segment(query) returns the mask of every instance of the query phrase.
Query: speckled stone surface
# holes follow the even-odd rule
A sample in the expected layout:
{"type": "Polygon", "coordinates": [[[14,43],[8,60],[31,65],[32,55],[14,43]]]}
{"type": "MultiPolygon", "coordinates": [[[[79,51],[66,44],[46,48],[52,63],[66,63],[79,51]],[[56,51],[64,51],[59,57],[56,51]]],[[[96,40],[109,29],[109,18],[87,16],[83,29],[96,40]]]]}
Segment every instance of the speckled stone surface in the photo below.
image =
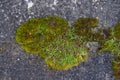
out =
{"type": "Polygon", "coordinates": [[[98,27],[103,27],[103,24],[104,25],[108,27],[112,27],[113,26],[120,21],[120,15],[119,17],[120,9],[120,0],[0,0],[0,48],[2,48],[2,50],[0,53],[0,80],[116,80],[112,75],[111,61],[112,61],[113,56],[109,52],[105,52],[101,54],[95,53],[91,54],[90,58],[88,60],[81,64],[66,71],[58,71],[49,69],[45,64],[43,59],[39,56],[26,53],[22,48],[21,50],[21,46],[16,43],[15,38],[15,32],[18,26],[30,18],[47,16],[50,15],[55,15],[66,18],[71,26],[75,20],[80,17],[96,17],[98,18],[100,22],[98,27]]]}

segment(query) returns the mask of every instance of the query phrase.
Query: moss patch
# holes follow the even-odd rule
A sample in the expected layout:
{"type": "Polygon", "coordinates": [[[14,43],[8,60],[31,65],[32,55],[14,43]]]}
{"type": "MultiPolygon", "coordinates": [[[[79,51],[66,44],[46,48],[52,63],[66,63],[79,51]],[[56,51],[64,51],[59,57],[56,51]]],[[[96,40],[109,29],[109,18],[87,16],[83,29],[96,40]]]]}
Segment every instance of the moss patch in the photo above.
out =
{"type": "MultiPolygon", "coordinates": [[[[55,16],[47,16],[49,17],[37,18],[33,18],[27,21],[18,27],[17,31],[16,32],[16,40],[20,45],[21,43],[22,48],[25,49],[26,52],[32,53],[36,53],[43,57],[45,60],[46,64],[50,67],[54,69],[61,70],[66,70],[74,66],[76,66],[80,63],[86,60],[88,57],[87,49],[83,46],[87,43],[84,39],[84,37],[80,36],[79,37],[73,33],[71,28],[68,29],[68,23],[65,19],[55,16]]],[[[96,25],[95,24],[91,22],[90,24],[96,25]]]]}
{"type": "MultiPolygon", "coordinates": [[[[116,55],[120,55],[120,46],[119,37],[118,33],[120,24],[119,24],[114,28],[114,32],[110,29],[104,29],[99,31],[95,33],[92,30],[98,26],[98,19],[94,18],[80,18],[74,22],[73,26],[71,27],[72,28],[68,27],[68,21],[63,18],[62,18],[55,16],[48,16],[46,17],[38,18],[34,18],[30,19],[19,26],[16,32],[16,39],[17,43],[19,43],[26,52],[37,54],[43,57],[46,63],[50,68],[58,70],[66,70],[74,66],[76,66],[87,59],[88,57],[88,51],[85,47],[86,43],[90,41],[97,41],[101,43],[101,49],[98,51],[100,52],[104,51],[109,50],[114,54],[116,55]]],[[[113,68],[114,70],[114,65],[113,68]]]]}
{"type": "Polygon", "coordinates": [[[26,50],[25,51],[30,53],[34,53],[38,54],[44,58],[47,65],[54,69],[61,70],[65,70],[70,68],[74,66],[77,66],[79,63],[84,61],[88,57],[87,52],[87,50],[82,46],[79,47],[79,46],[80,45],[83,44],[83,38],[77,38],[79,37],[71,33],[73,32],[69,29],[68,28],[68,23],[65,19],[55,16],[47,16],[49,17],[37,18],[33,18],[25,22],[21,25],[18,28],[16,32],[16,39],[17,43],[21,44],[22,48],[26,50]],[[80,44],[78,45],[77,43],[79,43],[80,44]]]}

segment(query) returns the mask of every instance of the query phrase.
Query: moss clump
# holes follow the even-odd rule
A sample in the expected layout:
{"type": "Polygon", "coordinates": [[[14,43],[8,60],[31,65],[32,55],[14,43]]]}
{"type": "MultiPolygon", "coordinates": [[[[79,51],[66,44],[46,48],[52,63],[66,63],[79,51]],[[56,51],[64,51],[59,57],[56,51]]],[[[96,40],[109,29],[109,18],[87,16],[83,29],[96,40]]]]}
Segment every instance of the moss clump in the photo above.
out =
{"type": "Polygon", "coordinates": [[[46,54],[48,55],[46,59],[45,57],[45,61],[48,66],[54,69],[61,70],[66,70],[74,66],[76,66],[80,63],[86,60],[88,57],[87,49],[84,47],[82,43],[83,43],[81,39],[77,36],[75,35],[70,31],[65,34],[60,36],[53,42],[48,46],[47,47],[43,49],[46,54]]]}
{"type": "Polygon", "coordinates": [[[117,56],[112,63],[112,67],[114,72],[113,71],[113,76],[114,76],[119,79],[120,79],[120,56],[117,56]]]}
{"type": "MultiPolygon", "coordinates": [[[[119,37],[118,32],[119,34],[119,28],[120,24],[116,25],[114,29],[114,31],[111,31],[113,30],[109,28],[107,29],[103,29],[97,32],[93,32],[93,28],[94,30],[98,25],[98,19],[94,18],[80,18],[74,22],[73,26],[68,28],[68,22],[63,18],[62,18],[55,16],[49,16],[45,17],[39,18],[34,18],[30,19],[19,26],[16,32],[16,40],[22,47],[27,52],[33,53],[37,54],[41,56],[45,59],[46,64],[50,67],[54,69],[61,70],[66,70],[74,66],[76,66],[80,63],[84,61],[88,58],[88,51],[85,47],[86,43],[89,41],[96,41],[101,43],[101,49],[98,51],[100,52],[108,50],[111,50],[112,53],[118,55],[120,55],[120,46],[119,37]]],[[[114,65],[113,68],[114,70],[114,65]]],[[[116,72],[115,73],[116,75],[116,72]]]]}
{"type": "Polygon", "coordinates": [[[51,42],[57,37],[67,31],[68,27],[68,22],[63,18],[62,18],[55,16],[46,16],[48,17],[38,18],[33,18],[25,22],[21,25],[18,28],[16,32],[16,41],[23,46],[21,47],[24,48],[27,52],[36,53],[40,52],[41,47],[43,47],[47,46],[51,42]]]}
{"type": "Polygon", "coordinates": [[[73,25],[74,31],[74,33],[78,35],[78,36],[82,36],[85,37],[85,38],[88,42],[90,40],[91,42],[91,36],[93,35],[92,30],[94,28],[98,26],[98,19],[94,18],[80,18],[76,20],[73,25]]]}
{"type": "Polygon", "coordinates": [[[115,38],[120,41],[120,34],[119,36],[120,30],[120,23],[118,23],[114,28],[114,33],[113,33],[115,38]]]}
{"type": "MultiPolygon", "coordinates": [[[[66,70],[74,66],[76,66],[80,63],[86,60],[88,57],[87,49],[83,46],[87,43],[84,39],[84,37],[80,36],[79,37],[72,32],[71,27],[69,30],[68,27],[68,23],[65,19],[58,17],[54,16],[50,16],[48,17],[38,18],[34,18],[27,21],[18,27],[16,34],[16,39],[18,43],[22,45],[22,48],[26,50],[28,52],[32,53],[36,53],[43,57],[45,60],[46,64],[50,67],[54,69],[61,70],[66,70]]],[[[92,21],[91,24],[93,24],[92,21]]]]}

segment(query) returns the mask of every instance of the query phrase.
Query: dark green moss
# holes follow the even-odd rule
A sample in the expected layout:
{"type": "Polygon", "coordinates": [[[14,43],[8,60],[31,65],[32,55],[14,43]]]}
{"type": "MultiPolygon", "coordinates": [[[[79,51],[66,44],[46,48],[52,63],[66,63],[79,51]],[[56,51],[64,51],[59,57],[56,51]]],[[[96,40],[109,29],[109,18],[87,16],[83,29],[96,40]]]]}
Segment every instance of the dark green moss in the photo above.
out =
{"type": "Polygon", "coordinates": [[[119,23],[115,25],[114,30],[114,37],[118,40],[120,40],[120,34],[119,36],[120,30],[120,23],[119,23]]]}
{"type": "Polygon", "coordinates": [[[92,34],[92,30],[90,29],[97,27],[98,25],[98,19],[94,18],[81,18],[77,19],[74,23],[72,27],[74,28],[73,31],[74,29],[74,33],[80,36],[86,37],[85,38],[87,41],[91,39],[90,38],[92,34]]]}

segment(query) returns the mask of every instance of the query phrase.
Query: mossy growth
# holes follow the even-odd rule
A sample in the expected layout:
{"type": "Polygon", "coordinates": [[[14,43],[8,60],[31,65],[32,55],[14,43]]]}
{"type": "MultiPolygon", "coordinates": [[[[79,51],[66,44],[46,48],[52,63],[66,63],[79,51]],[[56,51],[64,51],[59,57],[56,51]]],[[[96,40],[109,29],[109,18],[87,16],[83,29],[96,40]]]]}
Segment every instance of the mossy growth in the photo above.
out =
{"type": "MultiPolygon", "coordinates": [[[[20,45],[21,43],[22,48],[25,49],[26,52],[35,53],[36,55],[36,53],[44,58],[47,65],[52,68],[54,69],[61,70],[66,70],[74,66],[76,66],[80,63],[84,61],[88,58],[88,55],[87,50],[84,45],[87,43],[84,39],[84,37],[76,35],[73,33],[71,28],[68,29],[68,23],[65,19],[55,16],[47,16],[49,17],[37,18],[33,18],[27,21],[18,27],[17,31],[16,32],[16,40],[20,45]]],[[[91,24],[93,24],[92,21],[91,24]]]]}
{"type": "Polygon", "coordinates": [[[77,19],[74,23],[72,27],[73,27],[74,33],[81,37],[82,35],[86,40],[87,41],[92,41],[91,38],[94,40],[96,40],[93,38],[97,38],[95,36],[99,35],[99,33],[93,36],[91,35],[93,35],[92,30],[93,29],[98,26],[98,19],[96,18],[80,18],[78,19],[77,19]]]}
{"type": "Polygon", "coordinates": [[[36,53],[41,52],[41,47],[43,47],[47,46],[51,42],[57,37],[60,35],[61,35],[66,32],[68,28],[68,24],[67,20],[66,20],[63,18],[55,16],[48,16],[46,17],[38,18],[34,18],[30,19],[22,24],[17,28],[16,35],[16,39],[17,43],[21,44],[22,45],[22,49],[23,48],[28,52],[32,53],[36,53]]]}
{"type": "MultiPolygon", "coordinates": [[[[115,54],[120,55],[120,49],[119,51],[120,46],[120,42],[118,40],[114,39],[113,34],[117,34],[111,31],[111,29],[103,29],[95,33],[92,30],[98,26],[98,19],[94,18],[80,18],[74,22],[73,26],[72,27],[68,27],[68,21],[63,18],[62,18],[55,16],[49,16],[45,17],[39,18],[34,18],[30,19],[19,26],[16,32],[16,39],[17,43],[19,43],[26,52],[33,53],[37,54],[41,56],[45,59],[46,64],[53,69],[60,70],[66,70],[74,66],[76,66],[80,63],[84,61],[88,58],[88,51],[85,47],[86,43],[90,41],[98,41],[102,43],[100,52],[108,50],[112,50],[110,51],[115,54]]],[[[116,30],[115,28],[114,30],[116,30]]]]}
{"type": "Polygon", "coordinates": [[[118,56],[113,60],[112,64],[113,72],[114,70],[113,75],[114,77],[120,79],[120,56],[118,56]]]}
{"type": "Polygon", "coordinates": [[[119,41],[120,41],[120,34],[119,36],[120,30],[120,24],[119,22],[116,26],[115,24],[113,35],[114,33],[114,37],[119,41]]]}
{"type": "Polygon", "coordinates": [[[81,39],[76,35],[73,34],[72,31],[69,30],[66,34],[60,36],[53,42],[48,46],[42,50],[48,55],[45,59],[46,64],[53,69],[60,70],[66,70],[74,66],[76,66],[82,62],[84,62],[88,57],[88,51],[83,44],[83,41],[81,37],[81,39]]]}

